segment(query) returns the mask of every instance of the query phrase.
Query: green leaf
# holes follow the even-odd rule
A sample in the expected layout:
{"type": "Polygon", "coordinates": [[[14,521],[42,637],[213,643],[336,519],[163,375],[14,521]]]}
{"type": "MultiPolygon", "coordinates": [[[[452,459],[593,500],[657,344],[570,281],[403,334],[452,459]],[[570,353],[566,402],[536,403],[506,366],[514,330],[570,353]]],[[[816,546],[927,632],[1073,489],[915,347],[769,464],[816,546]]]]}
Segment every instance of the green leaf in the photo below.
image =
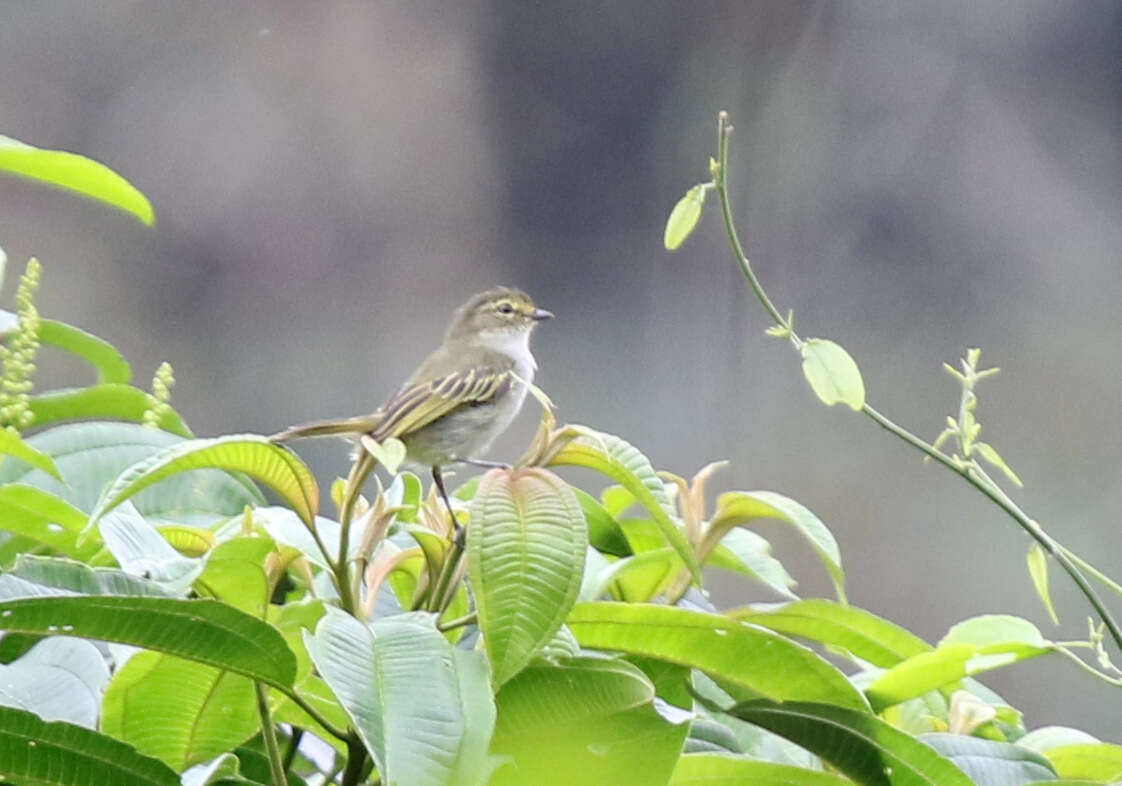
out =
{"type": "Polygon", "coordinates": [[[28,710],[49,721],[58,720],[96,729],[102,691],[109,679],[109,672],[103,657],[94,645],[83,640],[58,637],[48,637],[38,642],[27,652],[9,665],[0,665],[0,705],[28,710]]]}
{"type": "Polygon", "coordinates": [[[0,428],[0,454],[8,455],[18,459],[35,468],[57,479],[61,479],[59,472],[51,457],[27,444],[17,433],[6,428],[0,428]]]}
{"type": "Polygon", "coordinates": [[[815,394],[823,403],[831,406],[840,402],[859,412],[865,404],[865,388],[858,366],[844,348],[832,341],[818,338],[812,338],[805,341],[801,351],[803,359],[803,373],[815,394]]]}
{"type": "Polygon", "coordinates": [[[497,695],[498,717],[491,752],[509,759],[490,780],[490,786],[564,786],[588,782],[594,772],[595,782],[615,786],[647,786],[667,782],[689,724],[672,725],[653,709],[654,688],[639,669],[623,661],[585,658],[563,659],[556,664],[536,662],[505,683],[497,695]]]}
{"type": "Polygon", "coordinates": [[[93,527],[107,512],[145,488],[170,476],[190,470],[212,468],[245,473],[273,489],[294,509],[308,527],[312,527],[318,504],[318,488],[310,471],[292,452],[260,435],[245,434],[206,439],[189,440],[169,447],[129,467],[119,475],[91,513],[89,527],[93,527]]]}
{"type": "Polygon", "coordinates": [[[200,591],[200,595],[213,597],[257,617],[262,617],[269,602],[269,587],[265,569],[265,559],[276,550],[271,538],[239,536],[219,544],[207,554],[205,568],[194,584],[200,591]]]}
{"type": "Polygon", "coordinates": [[[683,534],[681,523],[669,500],[664,486],[647,458],[632,445],[613,435],[602,433],[592,433],[580,437],[567,444],[549,462],[551,466],[561,465],[580,466],[598,471],[623,486],[648,512],[658,526],[667,542],[678,554],[697,583],[701,583],[700,567],[695,554],[683,534]]]}
{"type": "Polygon", "coordinates": [[[727,612],[732,618],[762,626],[780,633],[796,636],[843,649],[853,655],[878,667],[889,668],[908,658],[932,650],[931,646],[907,630],[859,608],[839,604],[823,599],[806,599],[765,611],[758,611],[748,608],[727,612]]]}
{"type": "Polygon", "coordinates": [[[662,547],[619,559],[603,568],[582,592],[581,599],[590,601],[598,599],[616,582],[619,594],[626,600],[640,602],[648,601],[665,582],[668,577],[672,577],[682,565],[670,547],[662,547]]]}
{"type": "Polygon", "coordinates": [[[68,152],[36,148],[8,137],[0,136],[0,170],[63,188],[94,199],[131,214],[144,224],[150,226],[154,223],[154,212],[147,198],[125,179],[104,165],[86,157],[68,152]]]}
{"type": "Polygon", "coordinates": [[[1034,781],[1055,779],[1056,773],[1046,757],[1015,744],[950,733],[930,733],[922,735],[918,738],[957,766],[977,784],[993,784],[1003,786],[1024,786],[1034,781]]]}
{"type": "Polygon", "coordinates": [[[126,744],[76,725],[60,722],[45,722],[34,714],[13,708],[0,708],[0,778],[34,786],[180,786],[179,776],[160,761],[140,754],[126,744]]]}
{"type": "Polygon", "coordinates": [[[142,753],[159,758],[177,771],[212,758],[250,738],[259,728],[252,680],[230,672],[155,652],[142,652],[133,656],[115,674],[105,695],[101,726],[102,731],[133,746],[142,753]]]}
{"type": "Polygon", "coordinates": [[[1059,620],[1051,598],[1049,586],[1049,572],[1048,557],[1039,543],[1034,542],[1027,553],[1026,560],[1029,573],[1035,590],[1046,610],[1053,624],[1059,625],[1059,620]]]}
{"type": "Polygon", "coordinates": [[[838,545],[830,531],[818,517],[803,505],[783,495],[769,491],[734,491],[721,494],[718,498],[715,512],[706,531],[702,547],[707,550],[710,544],[719,542],[732,527],[749,525],[758,520],[773,519],[789,524],[808,541],[825,567],[841,600],[845,599],[844,584],[845,578],[838,545]]]}
{"type": "Polygon", "coordinates": [[[0,487],[0,522],[4,532],[26,536],[64,555],[85,561],[91,559],[100,547],[99,543],[92,541],[79,545],[79,536],[86,523],[86,514],[63,500],[39,488],[18,483],[10,483],[0,487]]]}
{"type": "Polygon", "coordinates": [[[664,230],[664,245],[667,250],[673,251],[678,249],[695,228],[699,220],[701,212],[710,184],[697,184],[688,190],[684,196],[676,203],[669,216],[664,230]]]}
{"type": "MultiPolygon", "coordinates": [[[[34,424],[37,428],[69,420],[112,419],[141,423],[149,406],[148,394],[139,388],[122,384],[100,384],[89,387],[52,390],[30,397],[29,407],[35,418],[34,424]]],[[[178,414],[169,408],[158,423],[160,429],[183,437],[192,437],[191,433],[178,414]]]]}
{"type": "Polygon", "coordinates": [[[538,468],[517,470],[492,470],[484,475],[472,503],[467,538],[468,569],[481,630],[496,686],[503,684],[528,663],[555,635],[578,596],[588,541],[585,518],[578,501],[565,482],[552,473],[538,468]]]}
{"type": "Polygon", "coordinates": [[[732,528],[721,539],[706,561],[708,565],[736,572],[762,582],[775,592],[783,597],[793,600],[797,599],[790,589],[797,584],[779,560],[771,556],[771,544],[759,534],[746,529],[732,528]]]}
{"type": "Polygon", "coordinates": [[[573,487],[573,491],[576,495],[586,518],[590,544],[602,553],[618,556],[627,556],[631,554],[631,548],[617,520],[592,496],[580,489],[573,487]]]}
{"type": "Polygon", "coordinates": [[[1033,730],[1017,740],[1017,744],[1044,754],[1052,748],[1070,745],[1094,744],[1100,742],[1096,737],[1084,731],[1070,727],[1056,726],[1047,726],[1033,730]]]}
{"type": "MultiPolygon", "coordinates": [[[[106,567],[92,568],[83,563],[61,558],[22,554],[8,573],[0,577],[0,587],[7,580],[14,578],[42,586],[80,595],[140,595],[163,597],[168,595],[167,590],[153,581],[126,573],[119,569],[106,567]]],[[[28,597],[26,592],[20,594],[0,591],[0,599],[28,597]]]]}
{"type": "Polygon", "coordinates": [[[734,621],[719,615],[660,605],[593,602],[578,604],[566,622],[583,647],[623,652],[659,659],[702,670],[725,685],[780,701],[813,700],[867,711],[867,703],[841,672],[810,650],[770,631],[734,621]]]}
{"type": "Polygon", "coordinates": [[[314,663],[339,700],[374,759],[383,782],[425,786],[431,784],[465,786],[484,783],[490,769],[485,752],[495,721],[486,663],[481,653],[454,649],[433,624],[431,615],[416,613],[378,620],[368,626],[332,607],[317,625],[315,636],[305,634],[305,645],[314,663]]]}
{"type": "MultiPolygon", "coordinates": [[[[28,438],[27,443],[53,458],[65,482],[60,482],[40,470],[30,469],[21,464],[0,464],[0,483],[20,482],[40,488],[57,496],[84,511],[92,511],[106,485],[132,464],[183,440],[171,434],[129,423],[90,422],[57,426],[28,438]]],[[[200,470],[171,478],[135,497],[134,502],[140,513],[151,520],[168,519],[179,524],[208,524],[242,513],[245,507],[264,504],[264,498],[247,478],[215,470],[200,470]]]]}
{"type": "Polygon", "coordinates": [[[879,675],[866,690],[866,694],[877,711],[972,675],[1051,652],[1038,630],[1026,620],[1005,615],[985,615],[962,622],[953,627],[934,650],[910,657],[879,675]]]}
{"type": "Polygon", "coordinates": [[[776,733],[818,755],[857,783],[879,786],[975,786],[959,768],[913,737],[892,727],[875,716],[840,707],[806,702],[790,702],[779,704],[763,701],[749,701],[724,710],[733,716],[776,733]]]}
{"type": "Polygon", "coordinates": [[[295,657],[273,626],[217,601],[133,596],[62,596],[58,597],[35,597],[0,601],[0,630],[38,634],[56,634],[117,642],[151,649],[237,672],[273,685],[286,687],[292,684],[296,667],[295,657]]]}
{"type": "Polygon", "coordinates": [[[1050,748],[1044,753],[1055,768],[1058,775],[1063,778],[1091,780],[1100,783],[1110,783],[1122,779],[1122,746],[1104,743],[1064,745],[1050,748]]]}
{"type": "Polygon", "coordinates": [[[108,342],[96,336],[71,325],[53,319],[41,319],[38,336],[40,343],[56,347],[75,355],[91,364],[97,372],[97,383],[102,384],[114,383],[127,384],[131,379],[131,367],[118,350],[108,342]]]}
{"type": "Polygon", "coordinates": [[[735,756],[710,753],[683,755],[678,761],[668,786],[743,786],[748,783],[757,786],[852,786],[852,781],[833,774],[735,756]]]}
{"type": "Polygon", "coordinates": [[[992,446],[986,443],[978,441],[974,443],[973,446],[985,461],[993,466],[1003,473],[1015,486],[1022,487],[1023,483],[992,446]]]}

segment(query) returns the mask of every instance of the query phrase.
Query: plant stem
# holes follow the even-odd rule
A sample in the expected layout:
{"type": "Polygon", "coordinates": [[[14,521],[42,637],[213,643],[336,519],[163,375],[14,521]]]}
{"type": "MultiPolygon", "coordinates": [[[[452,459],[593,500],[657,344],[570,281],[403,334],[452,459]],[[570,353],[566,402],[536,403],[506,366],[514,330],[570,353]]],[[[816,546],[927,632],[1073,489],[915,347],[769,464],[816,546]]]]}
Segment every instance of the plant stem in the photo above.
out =
{"type": "Polygon", "coordinates": [[[262,734],[270,769],[273,786],[286,786],[287,782],[285,771],[281,758],[275,732],[268,705],[265,686],[260,681],[254,681],[258,712],[261,720],[262,734]]]}
{"type": "Polygon", "coordinates": [[[342,775],[341,786],[356,786],[360,782],[366,761],[367,754],[365,746],[355,733],[347,738],[347,746],[348,750],[347,763],[342,775]]]}
{"type": "MultiPolygon", "coordinates": [[[[1038,523],[1025,514],[976,463],[956,460],[895,423],[865,403],[861,411],[880,426],[963,478],[989,498],[1012,518],[1053,557],[1076,585],[1099,616],[1117,647],[1122,651],[1122,630],[1080,571],[1069,551],[1045,532],[1038,523]]],[[[728,193],[728,140],[732,129],[726,112],[722,111],[718,119],[718,157],[714,184],[720,200],[724,225],[733,256],[753,291],[774,322],[786,330],[792,343],[798,348],[802,342],[769,298],[751,267],[736,229],[728,193]]],[[[1122,592],[1122,588],[1095,571],[1095,575],[1117,591],[1122,592]]]]}
{"type": "Polygon", "coordinates": [[[436,627],[439,631],[445,632],[460,627],[476,623],[477,621],[477,612],[472,612],[466,615],[444,622],[438,622],[436,627]]]}
{"type": "Polygon", "coordinates": [[[445,597],[452,588],[453,581],[463,553],[463,548],[458,537],[453,537],[445,556],[440,573],[429,596],[427,606],[428,610],[440,614],[446,606],[445,597]]]}
{"type": "Polygon", "coordinates": [[[282,769],[285,774],[289,771],[299,750],[299,746],[305,733],[303,728],[293,727],[287,750],[282,761],[282,769]]]}
{"type": "Polygon", "coordinates": [[[343,609],[354,616],[357,605],[357,600],[349,579],[349,534],[355,508],[363,484],[375,465],[373,457],[364,449],[360,448],[360,452],[351,469],[343,494],[340,510],[340,531],[338,560],[333,564],[336,587],[340,596],[340,602],[343,609]]]}
{"type": "Polygon", "coordinates": [[[326,731],[340,741],[345,742],[350,739],[350,735],[337,727],[329,721],[317,710],[308,702],[291,688],[279,688],[283,693],[307,714],[326,731]]]}

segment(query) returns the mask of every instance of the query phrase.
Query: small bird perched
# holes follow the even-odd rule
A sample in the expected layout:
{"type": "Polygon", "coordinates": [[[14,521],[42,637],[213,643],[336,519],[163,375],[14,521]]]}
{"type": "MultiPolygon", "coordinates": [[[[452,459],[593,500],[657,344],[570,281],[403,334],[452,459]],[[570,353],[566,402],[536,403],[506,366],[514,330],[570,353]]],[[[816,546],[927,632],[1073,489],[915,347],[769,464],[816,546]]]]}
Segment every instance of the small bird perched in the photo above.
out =
{"type": "Polygon", "coordinates": [[[379,443],[392,437],[401,440],[406,448],[406,461],[430,468],[435,483],[451,513],[441,471],[442,467],[458,462],[487,466],[497,465],[478,458],[510,424],[522,406],[537,366],[529,348],[529,338],[537,323],[554,315],[536,306],[528,295],[518,289],[499,287],[473,296],[454,313],[442,343],[420,365],[401,388],[384,405],[370,415],[298,425],[270,437],[275,442],[308,437],[369,435],[379,443]]]}

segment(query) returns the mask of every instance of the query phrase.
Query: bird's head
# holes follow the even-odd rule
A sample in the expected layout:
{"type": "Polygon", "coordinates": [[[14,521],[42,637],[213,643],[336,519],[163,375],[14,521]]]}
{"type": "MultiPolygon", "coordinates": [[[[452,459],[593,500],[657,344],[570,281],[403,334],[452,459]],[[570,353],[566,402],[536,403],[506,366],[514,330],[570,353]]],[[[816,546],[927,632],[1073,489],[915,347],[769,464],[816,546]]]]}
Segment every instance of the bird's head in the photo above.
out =
{"type": "Polygon", "coordinates": [[[554,317],[552,313],[537,307],[527,294],[515,288],[499,287],[473,296],[456,311],[449,326],[447,337],[476,336],[480,337],[528,334],[538,322],[554,317]]]}

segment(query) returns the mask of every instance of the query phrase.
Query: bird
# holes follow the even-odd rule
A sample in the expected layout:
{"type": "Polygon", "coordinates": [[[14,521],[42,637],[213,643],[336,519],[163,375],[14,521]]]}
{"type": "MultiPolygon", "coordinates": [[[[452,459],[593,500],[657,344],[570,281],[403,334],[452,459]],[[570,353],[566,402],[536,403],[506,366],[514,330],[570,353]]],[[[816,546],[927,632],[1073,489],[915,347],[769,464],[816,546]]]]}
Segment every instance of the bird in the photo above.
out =
{"type": "Polygon", "coordinates": [[[274,443],[307,437],[341,436],[357,440],[367,434],[379,443],[393,437],[405,444],[407,465],[427,468],[450,514],[457,537],[463,533],[449,502],[442,470],[450,464],[463,463],[487,467],[506,466],[479,458],[510,424],[521,408],[537,367],[528,343],[537,324],[554,316],[551,312],[536,306],[531,297],[519,289],[502,286],[478,293],[461,305],[453,314],[441,344],[426,357],[408,379],[383,405],[369,415],[313,422],[291,427],[269,437],[274,443]]]}

